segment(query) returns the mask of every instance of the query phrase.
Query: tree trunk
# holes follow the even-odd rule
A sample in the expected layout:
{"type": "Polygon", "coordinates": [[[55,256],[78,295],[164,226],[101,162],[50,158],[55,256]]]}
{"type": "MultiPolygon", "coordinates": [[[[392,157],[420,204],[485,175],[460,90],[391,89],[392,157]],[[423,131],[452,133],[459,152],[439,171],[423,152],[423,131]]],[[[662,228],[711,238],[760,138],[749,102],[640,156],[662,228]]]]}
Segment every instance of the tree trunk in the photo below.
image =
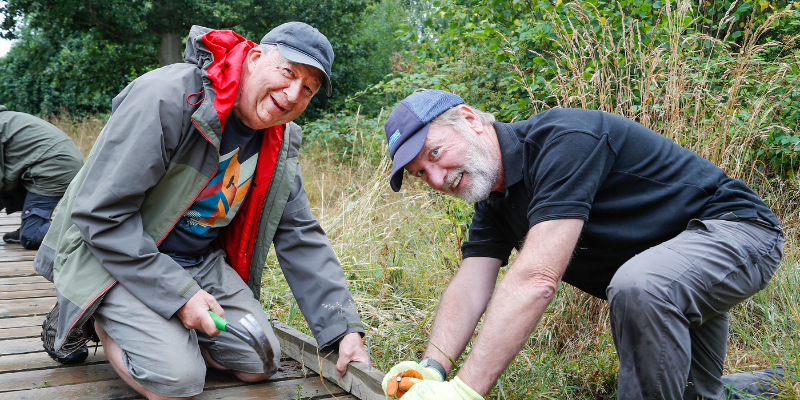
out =
{"type": "Polygon", "coordinates": [[[157,59],[161,67],[172,64],[183,62],[182,54],[183,48],[180,41],[180,35],[173,33],[164,33],[160,35],[162,39],[157,51],[157,59]]]}

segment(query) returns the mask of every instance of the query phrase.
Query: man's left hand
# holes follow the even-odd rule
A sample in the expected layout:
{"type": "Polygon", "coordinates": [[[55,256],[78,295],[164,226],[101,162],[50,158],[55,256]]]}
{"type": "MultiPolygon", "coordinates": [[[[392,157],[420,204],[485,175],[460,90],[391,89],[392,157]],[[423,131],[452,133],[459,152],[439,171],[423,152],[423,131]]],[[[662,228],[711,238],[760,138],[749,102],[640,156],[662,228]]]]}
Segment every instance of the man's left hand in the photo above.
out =
{"type": "Polygon", "coordinates": [[[483,400],[485,399],[463,382],[459,377],[455,377],[453,380],[445,382],[439,382],[428,380],[423,380],[416,383],[412,386],[410,390],[403,395],[402,400],[483,400]]]}
{"type": "Polygon", "coordinates": [[[368,362],[368,356],[360,336],[359,332],[353,332],[346,335],[340,340],[339,347],[338,361],[336,365],[336,369],[339,375],[343,376],[347,369],[347,365],[351,362],[368,362]]]}

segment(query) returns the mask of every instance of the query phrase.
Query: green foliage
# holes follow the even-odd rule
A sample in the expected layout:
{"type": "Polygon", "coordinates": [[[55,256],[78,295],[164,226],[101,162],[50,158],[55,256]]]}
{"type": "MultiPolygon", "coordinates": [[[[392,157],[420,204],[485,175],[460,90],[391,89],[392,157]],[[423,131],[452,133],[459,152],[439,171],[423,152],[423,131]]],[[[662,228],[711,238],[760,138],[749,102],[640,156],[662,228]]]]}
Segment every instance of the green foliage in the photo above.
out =
{"type": "MultiPolygon", "coordinates": [[[[703,135],[732,136],[722,142],[737,148],[717,151],[740,155],[753,162],[761,162],[790,175],[797,166],[800,129],[797,87],[798,37],[800,30],[800,2],[765,1],[669,2],[654,0],[521,1],[517,0],[437,0],[430,3],[437,11],[421,15],[422,24],[408,24],[404,31],[413,48],[405,55],[411,68],[372,90],[378,93],[387,90],[407,94],[417,88],[438,88],[458,93],[469,103],[493,113],[502,121],[514,121],[554,106],[599,109],[633,118],[692,149],[705,150],[714,137],[703,139],[703,135]]],[[[702,154],[724,166],[720,155],[702,154]]]]}
{"type": "Polygon", "coordinates": [[[334,92],[330,105],[324,93],[315,97],[300,122],[319,116],[321,110],[339,107],[347,97],[373,84],[391,72],[391,56],[405,45],[395,33],[406,18],[406,2],[402,0],[299,0],[291,2],[252,2],[248,0],[227,0],[222,2],[207,0],[154,1],[148,0],[118,1],[90,1],[10,0],[0,11],[4,16],[0,33],[5,38],[19,38],[15,45],[20,50],[10,52],[0,63],[0,100],[18,110],[38,114],[64,108],[77,113],[88,111],[109,112],[111,99],[129,81],[144,72],[157,67],[156,51],[164,35],[170,33],[185,37],[190,27],[195,24],[221,29],[231,29],[256,42],[273,27],[288,21],[304,21],[317,28],[330,39],[336,55],[332,76],[334,92]]]}
{"type": "Polygon", "coordinates": [[[7,105],[10,109],[35,114],[46,114],[68,109],[75,114],[91,112],[107,112],[110,108],[110,99],[125,87],[131,79],[158,66],[154,56],[147,56],[153,44],[144,40],[121,43],[96,40],[97,31],[75,32],[64,34],[54,31],[44,31],[34,34],[28,27],[21,31],[19,40],[5,57],[0,60],[0,103],[7,105]]]}

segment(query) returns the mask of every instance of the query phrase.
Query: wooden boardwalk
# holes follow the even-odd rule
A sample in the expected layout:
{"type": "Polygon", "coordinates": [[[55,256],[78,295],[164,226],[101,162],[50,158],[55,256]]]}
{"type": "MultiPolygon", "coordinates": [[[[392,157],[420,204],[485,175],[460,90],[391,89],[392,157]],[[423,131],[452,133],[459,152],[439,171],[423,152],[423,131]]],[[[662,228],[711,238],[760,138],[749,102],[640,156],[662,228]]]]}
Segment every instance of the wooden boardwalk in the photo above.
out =
{"type": "MultiPolygon", "coordinates": [[[[87,361],[78,365],[65,366],[54,361],[43,351],[40,335],[42,321],[56,302],[54,286],[35,272],[32,263],[36,252],[27,250],[16,244],[7,244],[0,240],[0,399],[141,399],[140,395],[131,389],[119,378],[106,359],[101,346],[95,350],[91,348],[87,361]]],[[[335,355],[319,360],[314,339],[280,323],[275,323],[275,330],[280,339],[284,357],[278,373],[268,381],[255,384],[247,384],[239,381],[231,374],[209,368],[204,392],[195,399],[323,399],[334,398],[346,400],[365,399],[383,399],[380,388],[381,373],[361,363],[351,365],[343,378],[335,374],[335,355]]],[[[4,210],[0,218],[0,236],[19,227],[19,214],[5,215],[4,210]]]]}

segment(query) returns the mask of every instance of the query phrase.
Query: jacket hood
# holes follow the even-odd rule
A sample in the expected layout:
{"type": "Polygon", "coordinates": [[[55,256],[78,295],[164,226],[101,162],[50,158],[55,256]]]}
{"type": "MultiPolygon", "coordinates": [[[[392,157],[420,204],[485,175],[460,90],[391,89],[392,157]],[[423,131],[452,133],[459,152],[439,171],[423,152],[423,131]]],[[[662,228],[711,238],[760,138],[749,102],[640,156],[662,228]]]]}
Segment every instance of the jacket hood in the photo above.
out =
{"type": "Polygon", "coordinates": [[[231,112],[238,88],[243,62],[249,50],[257,45],[253,42],[248,40],[230,30],[215,30],[195,25],[190,30],[184,55],[184,62],[195,65],[201,70],[203,78],[203,92],[187,95],[187,102],[196,104],[202,101],[204,107],[212,106],[216,111],[219,122],[206,119],[211,127],[221,133],[228,116],[231,112]]]}

